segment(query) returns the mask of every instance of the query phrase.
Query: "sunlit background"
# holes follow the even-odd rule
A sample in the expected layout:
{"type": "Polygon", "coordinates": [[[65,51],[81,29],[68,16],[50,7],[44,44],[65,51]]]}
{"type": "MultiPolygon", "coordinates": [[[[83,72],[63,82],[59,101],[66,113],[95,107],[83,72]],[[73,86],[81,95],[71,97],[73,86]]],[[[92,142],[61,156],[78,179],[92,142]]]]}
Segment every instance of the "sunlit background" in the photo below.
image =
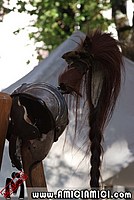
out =
{"type": "Polygon", "coordinates": [[[29,25],[31,19],[30,16],[24,13],[11,12],[5,16],[3,22],[0,22],[0,90],[5,89],[3,88],[7,87],[22,77],[26,74],[33,69],[33,67],[37,65],[38,63],[34,42],[33,40],[29,40],[29,28],[27,28],[16,35],[13,32],[17,30],[18,28],[22,28],[29,25]]]}

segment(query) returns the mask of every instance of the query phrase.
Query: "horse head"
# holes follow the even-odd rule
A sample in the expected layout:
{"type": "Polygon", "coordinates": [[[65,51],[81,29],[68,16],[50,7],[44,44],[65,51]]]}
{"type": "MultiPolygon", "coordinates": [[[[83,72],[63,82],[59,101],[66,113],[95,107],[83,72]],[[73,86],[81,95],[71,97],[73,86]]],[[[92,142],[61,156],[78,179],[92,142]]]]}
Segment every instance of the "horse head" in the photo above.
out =
{"type": "Polygon", "coordinates": [[[72,94],[76,94],[80,99],[82,96],[82,90],[86,92],[86,98],[88,102],[89,110],[88,120],[89,124],[89,136],[91,157],[90,160],[91,165],[90,176],[91,176],[90,185],[92,188],[99,187],[100,170],[102,149],[101,143],[103,136],[104,127],[109,120],[112,115],[117,98],[120,90],[121,78],[122,59],[122,55],[119,46],[119,42],[112,37],[110,33],[103,33],[98,30],[97,31],[87,34],[85,40],[81,42],[79,47],[73,51],[68,52],[63,55],[62,58],[65,59],[68,65],[64,72],[59,76],[59,85],[63,93],[72,94]],[[84,84],[81,83],[84,81],[84,84]]]}

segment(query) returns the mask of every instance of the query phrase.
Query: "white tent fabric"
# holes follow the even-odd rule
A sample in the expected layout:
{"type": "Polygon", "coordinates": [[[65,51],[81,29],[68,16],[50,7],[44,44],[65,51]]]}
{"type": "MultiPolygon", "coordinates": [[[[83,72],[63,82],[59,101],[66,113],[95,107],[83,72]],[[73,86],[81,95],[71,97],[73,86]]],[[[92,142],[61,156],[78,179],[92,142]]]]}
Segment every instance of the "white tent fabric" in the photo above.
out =
{"type": "MultiPolygon", "coordinates": [[[[123,58],[125,69],[125,76],[126,77],[122,76],[122,85],[120,94],[111,120],[105,131],[104,138],[103,149],[104,147],[104,156],[102,166],[102,178],[104,182],[108,185],[115,185],[134,186],[134,175],[133,171],[134,167],[134,93],[133,95],[134,87],[134,63],[127,59],[128,58],[123,58]]],[[[45,171],[50,192],[51,191],[55,191],[59,189],[65,189],[69,188],[73,189],[80,188],[89,188],[89,162],[87,158],[82,161],[85,152],[75,147],[73,149],[71,145],[71,140],[67,140],[63,150],[63,146],[65,137],[64,133],[57,142],[53,146],[47,158],[44,162],[45,171]]],[[[12,91],[23,83],[40,82],[47,82],[53,85],[58,86],[57,78],[61,71],[65,68],[66,64],[64,60],[61,57],[64,53],[73,49],[77,47],[81,37],[83,38],[86,36],[80,32],[76,32],[68,39],[57,48],[49,57],[44,60],[37,66],[27,75],[3,91],[10,94],[12,91]]],[[[2,168],[3,173],[0,175],[0,179],[6,177],[8,177],[11,170],[13,171],[9,163],[9,159],[7,156],[7,143],[5,150],[4,158],[2,168]]],[[[73,126],[73,117],[70,121],[71,126],[73,126]]],[[[73,134],[70,128],[70,135],[73,134]]]]}

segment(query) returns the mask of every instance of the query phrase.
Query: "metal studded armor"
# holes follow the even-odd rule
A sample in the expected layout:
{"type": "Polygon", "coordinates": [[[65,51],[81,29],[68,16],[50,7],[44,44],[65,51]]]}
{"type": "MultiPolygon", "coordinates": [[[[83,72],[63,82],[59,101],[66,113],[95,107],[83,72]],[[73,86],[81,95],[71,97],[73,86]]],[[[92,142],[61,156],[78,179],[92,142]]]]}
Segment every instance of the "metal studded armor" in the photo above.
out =
{"type": "Polygon", "coordinates": [[[12,99],[12,105],[10,117],[10,121],[8,129],[7,138],[9,141],[9,153],[12,164],[18,169],[21,170],[22,168],[18,152],[20,147],[23,142],[27,142],[29,146],[29,149],[32,155],[33,159],[33,163],[40,161],[44,159],[48,153],[53,143],[56,142],[65,129],[68,123],[68,111],[66,102],[63,96],[59,90],[53,86],[45,83],[40,83],[36,84],[24,84],[13,92],[11,95],[12,99]]]}

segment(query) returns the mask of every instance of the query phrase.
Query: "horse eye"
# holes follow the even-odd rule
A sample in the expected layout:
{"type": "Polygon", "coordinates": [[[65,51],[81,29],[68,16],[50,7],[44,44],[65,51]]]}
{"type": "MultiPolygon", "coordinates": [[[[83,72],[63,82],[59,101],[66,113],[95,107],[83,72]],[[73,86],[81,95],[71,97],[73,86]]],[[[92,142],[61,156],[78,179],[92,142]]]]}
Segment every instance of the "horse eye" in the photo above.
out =
{"type": "Polygon", "coordinates": [[[64,83],[60,83],[59,85],[61,90],[67,91],[66,90],[66,85],[64,83]]]}

